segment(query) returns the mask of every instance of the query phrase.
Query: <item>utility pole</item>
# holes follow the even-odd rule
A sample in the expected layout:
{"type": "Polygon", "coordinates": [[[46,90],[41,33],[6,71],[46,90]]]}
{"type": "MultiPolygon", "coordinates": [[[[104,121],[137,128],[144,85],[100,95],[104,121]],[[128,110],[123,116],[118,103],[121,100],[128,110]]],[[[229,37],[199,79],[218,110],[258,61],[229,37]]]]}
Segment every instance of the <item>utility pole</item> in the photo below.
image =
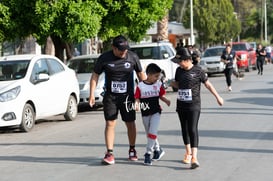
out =
{"type": "Polygon", "coordinates": [[[263,36],[264,38],[263,34],[264,30],[263,31],[264,25],[264,19],[263,14],[264,16],[263,10],[264,4],[264,0],[262,0],[261,3],[261,24],[260,39],[261,43],[264,39],[263,36]]]}
{"type": "Polygon", "coordinates": [[[264,0],[264,7],[265,11],[264,9],[265,13],[264,15],[265,17],[264,22],[265,20],[264,24],[265,22],[265,31],[264,29],[265,35],[265,41],[266,45],[268,41],[267,34],[267,9],[266,0],[264,0]]]}
{"type": "Polygon", "coordinates": [[[191,41],[191,45],[195,44],[194,40],[193,27],[193,2],[194,1],[190,0],[190,31],[191,41]]]}

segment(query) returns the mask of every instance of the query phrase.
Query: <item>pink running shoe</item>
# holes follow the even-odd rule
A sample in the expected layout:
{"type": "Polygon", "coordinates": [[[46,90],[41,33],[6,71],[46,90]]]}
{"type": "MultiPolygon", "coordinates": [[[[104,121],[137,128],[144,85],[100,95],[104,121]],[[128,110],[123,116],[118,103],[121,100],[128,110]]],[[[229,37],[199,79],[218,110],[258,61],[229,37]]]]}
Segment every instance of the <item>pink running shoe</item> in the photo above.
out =
{"type": "Polygon", "coordinates": [[[137,153],[135,149],[130,149],[129,152],[129,160],[133,161],[137,161],[138,160],[137,153]]]}
{"type": "Polygon", "coordinates": [[[105,155],[105,156],[102,161],[102,164],[109,165],[111,165],[115,163],[114,155],[112,153],[108,153],[108,151],[105,155]]]}

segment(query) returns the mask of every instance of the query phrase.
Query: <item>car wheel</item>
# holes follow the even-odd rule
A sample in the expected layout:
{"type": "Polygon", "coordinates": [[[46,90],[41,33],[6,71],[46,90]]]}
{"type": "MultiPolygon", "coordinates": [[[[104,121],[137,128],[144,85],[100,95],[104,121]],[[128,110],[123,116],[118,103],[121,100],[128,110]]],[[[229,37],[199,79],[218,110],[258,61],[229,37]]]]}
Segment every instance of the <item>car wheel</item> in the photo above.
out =
{"type": "Polygon", "coordinates": [[[23,109],[22,118],[21,124],[20,125],[20,129],[24,132],[28,132],[34,127],[35,123],[35,113],[33,108],[30,104],[26,104],[23,109]]]}
{"type": "Polygon", "coordinates": [[[67,109],[64,115],[65,120],[70,121],[74,120],[76,118],[78,111],[78,107],[77,102],[74,96],[71,95],[69,98],[68,102],[67,109]]]}

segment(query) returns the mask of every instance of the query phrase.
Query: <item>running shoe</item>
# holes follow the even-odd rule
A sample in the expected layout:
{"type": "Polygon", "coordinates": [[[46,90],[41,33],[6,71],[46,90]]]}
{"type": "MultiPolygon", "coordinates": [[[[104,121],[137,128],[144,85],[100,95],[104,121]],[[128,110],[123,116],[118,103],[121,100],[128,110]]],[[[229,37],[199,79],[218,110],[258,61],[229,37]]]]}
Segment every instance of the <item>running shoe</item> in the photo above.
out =
{"type": "Polygon", "coordinates": [[[115,163],[114,155],[111,153],[107,152],[105,155],[105,156],[102,161],[102,164],[109,165],[111,165],[115,163]]]}
{"type": "Polygon", "coordinates": [[[130,149],[129,152],[129,160],[133,161],[137,161],[138,160],[137,153],[135,149],[130,149]]]}
{"type": "Polygon", "coordinates": [[[230,85],[228,88],[228,91],[232,91],[232,89],[230,85]]]}
{"type": "Polygon", "coordinates": [[[146,153],[144,156],[144,165],[152,165],[151,159],[150,155],[151,156],[150,154],[146,153]]]}
{"type": "Polygon", "coordinates": [[[194,169],[195,169],[199,167],[200,165],[198,161],[196,160],[198,159],[192,158],[191,161],[191,167],[189,168],[194,169]]]}
{"type": "Polygon", "coordinates": [[[165,153],[163,149],[159,148],[161,149],[159,151],[155,150],[154,153],[152,160],[156,161],[160,160],[165,153]]]}
{"type": "Polygon", "coordinates": [[[190,164],[191,163],[192,155],[190,154],[185,154],[184,156],[184,160],[183,158],[182,163],[186,164],[190,164]]]}

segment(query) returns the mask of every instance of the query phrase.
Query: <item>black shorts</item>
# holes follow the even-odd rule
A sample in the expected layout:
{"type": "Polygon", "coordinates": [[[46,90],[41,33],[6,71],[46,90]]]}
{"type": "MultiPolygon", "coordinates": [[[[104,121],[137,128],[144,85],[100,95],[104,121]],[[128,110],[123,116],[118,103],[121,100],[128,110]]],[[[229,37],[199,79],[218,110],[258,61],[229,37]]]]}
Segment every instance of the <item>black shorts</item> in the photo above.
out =
{"type": "Polygon", "coordinates": [[[134,102],[135,100],[133,95],[124,94],[120,95],[109,94],[105,94],[104,97],[103,101],[104,113],[105,120],[113,120],[117,119],[118,115],[118,111],[120,111],[121,117],[123,121],[128,122],[135,121],[136,117],[135,109],[133,108],[134,102]]]}

